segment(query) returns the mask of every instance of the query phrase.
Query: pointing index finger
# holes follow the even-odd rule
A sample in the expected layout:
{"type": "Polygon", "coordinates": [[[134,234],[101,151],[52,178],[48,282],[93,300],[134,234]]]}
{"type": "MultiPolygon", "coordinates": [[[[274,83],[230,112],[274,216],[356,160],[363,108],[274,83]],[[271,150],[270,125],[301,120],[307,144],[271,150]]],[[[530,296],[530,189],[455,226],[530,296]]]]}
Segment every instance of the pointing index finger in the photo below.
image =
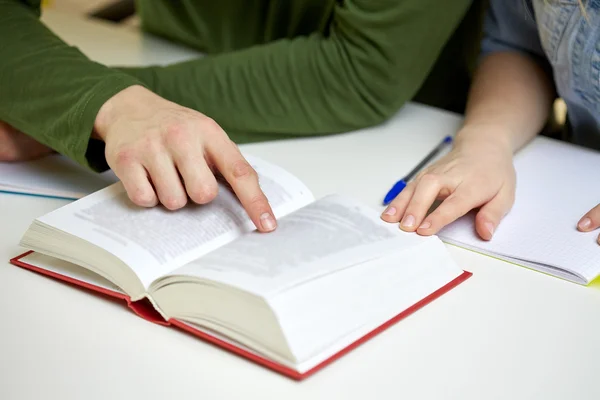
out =
{"type": "Polygon", "coordinates": [[[258,230],[262,232],[269,232],[276,229],[277,224],[267,198],[260,187],[257,173],[246,160],[234,144],[228,140],[221,142],[221,147],[215,151],[209,146],[207,147],[211,159],[218,170],[229,184],[258,230]]]}

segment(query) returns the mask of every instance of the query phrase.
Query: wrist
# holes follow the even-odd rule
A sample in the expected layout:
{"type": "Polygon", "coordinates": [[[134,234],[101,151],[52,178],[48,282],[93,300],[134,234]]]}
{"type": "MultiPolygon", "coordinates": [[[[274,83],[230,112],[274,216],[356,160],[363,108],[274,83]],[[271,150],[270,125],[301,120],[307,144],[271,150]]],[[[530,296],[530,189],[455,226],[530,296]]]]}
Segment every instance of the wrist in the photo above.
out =
{"type": "Polygon", "coordinates": [[[93,137],[106,141],[107,133],[112,125],[123,115],[131,113],[132,107],[141,104],[145,104],[141,97],[147,96],[148,90],[143,87],[138,85],[134,85],[122,90],[110,98],[102,105],[97,114],[94,123],[94,130],[92,136],[93,137]]]}
{"type": "Polygon", "coordinates": [[[465,124],[457,134],[454,143],[454,147],[461,149],[475,149],[481,151],[500,151],[511,155],[517,150],[513,143],[511,130],[501,126],[486,124],[465,124]]]}

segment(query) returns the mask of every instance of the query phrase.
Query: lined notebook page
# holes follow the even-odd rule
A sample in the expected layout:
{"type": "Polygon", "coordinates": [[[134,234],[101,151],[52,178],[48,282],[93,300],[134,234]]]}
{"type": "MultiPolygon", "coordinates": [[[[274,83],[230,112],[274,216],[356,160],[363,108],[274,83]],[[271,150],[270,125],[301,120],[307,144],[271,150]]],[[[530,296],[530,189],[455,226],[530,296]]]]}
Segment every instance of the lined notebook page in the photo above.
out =
{"type": "Polygon", "coordinates": [[[552,267],[570,271],[584,278],[582,283],[588,283],[600,273],[600,246],[596,241],[600,231],[585,233],[578,232],[575,225],[583,215],[600,202],[600,187],[598,175],[600,171],[600,152],[545,138],[540,136],[515,156],[515,166],[517,173],[517,186],[515,203],[511,211],[501,223],[490,242],[479,239],[474,230],[474,213],[469,214],[442,230],[439,235],[445,241],[491,254],[557,275],[562,274],[552,271],[552,267]]]}

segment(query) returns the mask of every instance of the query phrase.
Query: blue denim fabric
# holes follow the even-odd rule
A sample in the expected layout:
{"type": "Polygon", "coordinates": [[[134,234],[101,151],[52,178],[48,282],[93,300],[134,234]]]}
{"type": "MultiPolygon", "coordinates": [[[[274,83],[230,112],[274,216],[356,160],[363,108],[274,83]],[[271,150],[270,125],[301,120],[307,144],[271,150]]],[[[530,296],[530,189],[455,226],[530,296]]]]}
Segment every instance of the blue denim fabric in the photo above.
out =
{"type": "Polygon", "coordinates": [[[530,55],[552,71],[557,91],[567,104],[571,135],[574,142],[600,150],[600,0],[584,0],[586,17],[582,11],[577,0],[491,0],[490,8],[484,25],[485,35],[482,44],[482,56],[499,51],[517,51],[530,55]]]}

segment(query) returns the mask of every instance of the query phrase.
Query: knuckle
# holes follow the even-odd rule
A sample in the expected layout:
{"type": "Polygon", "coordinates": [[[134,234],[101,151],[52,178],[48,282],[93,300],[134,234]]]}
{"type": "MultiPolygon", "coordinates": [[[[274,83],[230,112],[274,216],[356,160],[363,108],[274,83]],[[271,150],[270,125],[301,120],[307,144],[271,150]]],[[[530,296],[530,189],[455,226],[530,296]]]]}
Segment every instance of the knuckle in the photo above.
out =
{"type": "Polygon", "coordinates": [[[201,122],[203,127],[206,132],[211,133],[218,133],[222,131],[222,130],[219,124],[213,119],[209,117],[204,117],[201,122]]]}
{"type": "Polygon", "coordinates": [[[468,190],[466,191],[464,190],[459,193],[456,192],[448,196],[445,201],[446,206],[456,209],[457,208],[462,208],[469,203],[471,198],[473,198],[471,194],[468,190]]]}
{"type": "Polygon", "coordinates": [[[153,135],[147,135],[142,141],[141,147],[144,154],[152,156],[156,156],[158,154],[162,151],[162,146],[159,140],[153,135]]]}
{"type": "Polygon", "coordinates": [[[453,220],[469,211],[471,205],[463,197],[459,196],[453,195],[444,200],[436,210],[435,213],[440,219],[444,221],[448,221],[453,220]]]}
{"type": "Polygon", "coordinates": [[[136,152],[131,149],[126,148],[124,149],[118,150],[115,155],[115,161],[118,166],[126,166],[131,164],[135,161],[136,157],[135,158],[135,153],[136,152]]]}
{"type": "Polygon", "coordinates": [[[421,176],[420,181],[421,183],[438,185],[441,181],[441,177],[437,174],[431,172],[427,172],[421,176]]]}
{"type": "Polygon", "coordinates": [[[435,220],[440,223],[444,224],[445,222],[450,220],[453,216],[453,213],[446,207],[440,207],[436,210],[435,215],[435,220]]]}
{"type": "Polygon", "coordinates": [[[247,161],[242,159],[237,161],[233,164],[231,173],[234,179],[256,179],[257,175],[255,171],[252,167],[247,161]]]}
{"type": "Polygon", "coordinates": [[[415,180],[411,181],[410,181],[407,183],[405,188],[400,193],[401,196],[404,193],[412,192],[416,187],[418,182],[416,178],[415,180]]]}
{"type": "Polygon", "coordinates": [[[424,175],[429,174],[432,172],[431,168],[426,168],[417,173],[417,174],[412,182],[417,182],[421,180],[424,175]]]}
{"type": "Polygon", "coordinates": [[[398,195],[390,202],[389,206],[392,206],[397,208],[404,203],[403,199],[398,195]]]}
{"type": "Polygon", "coordinates": [[[139,206],[153,206],[156,202],[154,193],[146,191],[140,190],[135,190],[130,196],[130,200],[135,204],[139,206]]]}
{"type": "Polygon", "coordinates": [[[188,194],[193,201],[199,204],[205,204],[210,202],[216,198],[218,194],[218,187],[215,183],[214,185],[199,185],[198,186],[188,190],[188,194]]]}
{"type": "Polygon", "coordinates": [[[169,123],[166,129],[166,140],[169,144],[176,145],[185,145],[189,142],[190,129],[188,124],[180,121],[169,123]]]}
{"type": "Polygon", "coordinates": [[[267,200],[265,196],[261,194],[260,194],[252,196],[248,201],[248,204],[252,207],[264,206],[267,202],[267,200]]]}
{"type": "Polygon", "coordinates": [[[391,203],[393,206],[398,207],[407,203],[408,203],[411,198],[411,196],[408,190],[404,189],[401,193],[396,196],[391,203]]]}

